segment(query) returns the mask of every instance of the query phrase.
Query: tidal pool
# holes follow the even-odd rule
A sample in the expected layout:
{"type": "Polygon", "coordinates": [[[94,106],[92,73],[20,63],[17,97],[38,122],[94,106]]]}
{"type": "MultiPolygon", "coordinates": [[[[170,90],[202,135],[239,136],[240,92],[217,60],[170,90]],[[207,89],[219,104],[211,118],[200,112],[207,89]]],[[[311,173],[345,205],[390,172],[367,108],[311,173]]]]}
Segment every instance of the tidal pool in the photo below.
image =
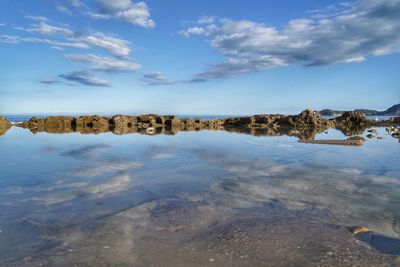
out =
{"type": "MultiPolygon", "coordinates": [[[[14,127],[0,138],[0,266],[400,266],[400,143],[382,130],[378,128],[378,136],[384,136],[384,140],[370,139],[359,147],[299,143],[297,137],[279,136],[271,137],[219,131],[181,132],[175,135],[158,135],[152,136],[136,134],[118,135],[107,133],[97,135],[32,133],[27,130],[14,127]],[[372,232],[355,234],[350,229],[355,226],[365,226],[372,232]]],[[[344,139],[343,133],[333,130],[317,135],[317,139],[344,139]]]]}

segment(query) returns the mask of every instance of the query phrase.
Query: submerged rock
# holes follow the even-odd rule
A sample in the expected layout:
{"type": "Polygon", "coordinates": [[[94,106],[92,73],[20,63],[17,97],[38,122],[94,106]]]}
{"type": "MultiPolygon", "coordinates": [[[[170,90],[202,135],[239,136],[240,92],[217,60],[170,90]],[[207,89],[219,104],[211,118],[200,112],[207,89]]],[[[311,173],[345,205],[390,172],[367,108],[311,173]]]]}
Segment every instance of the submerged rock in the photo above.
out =
{"type": "Polygon", "coordinates": [[[357,234],[370,232],[370,231],[367,227],[363,226],[351,226],[353,227],[348,227],[349,231],[354,235],[358,235],[357,234]]]}
{"type": "Polygon", "coordinates": [[[346,139],[349,140],[360,140],[364,142],[367,140],[363,137],[361,136],[353,136],[346,139]]]}

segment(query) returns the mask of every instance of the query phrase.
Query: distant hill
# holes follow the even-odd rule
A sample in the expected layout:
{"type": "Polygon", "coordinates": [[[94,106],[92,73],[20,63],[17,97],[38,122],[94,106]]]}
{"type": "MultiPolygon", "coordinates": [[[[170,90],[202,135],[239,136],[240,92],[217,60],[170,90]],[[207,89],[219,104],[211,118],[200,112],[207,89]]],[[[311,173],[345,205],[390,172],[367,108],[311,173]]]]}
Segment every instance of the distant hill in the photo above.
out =
{"type": "MultiPolygon", "coordinates": [[[[356,109],[353,111],[361,112],[365,114],[367,116],[400,116],[400,104],[396,104],[384,111],[371,110],[367,109],[356,109]]],[[[341,111],[328,109],[324,109],[320,111],[319,110],[319,114],[323,116],[337,116],[342,114],[347,111],[341,111]]]]}

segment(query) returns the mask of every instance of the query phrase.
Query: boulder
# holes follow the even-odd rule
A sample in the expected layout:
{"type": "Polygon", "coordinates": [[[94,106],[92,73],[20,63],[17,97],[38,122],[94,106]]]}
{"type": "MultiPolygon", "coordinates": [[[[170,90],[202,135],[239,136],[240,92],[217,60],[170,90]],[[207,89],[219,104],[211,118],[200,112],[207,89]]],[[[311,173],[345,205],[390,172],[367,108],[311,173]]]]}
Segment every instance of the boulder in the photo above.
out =
{"type": "Polygon", "coordinates": [[[279,119],[278,120],[278,124],[279,126],[288,127],[299,128],[303,128],[307,127],[314,128],[326,127],[328,122],[324,120],[317,112],[311,110],[311,109],[307,109],[297,115],[291,116],[286,116],[279,119]]]}
{"type": "Polygon", "coordinates": [[[234,125],[239,126],[248,125],[254,123],[255,121],[254,117],[248,116],[244,116],[246,117],[238,117],[228,118],[224,120],[224,124],[227,125],[234,125]]]}
{"type": "Polygon", "coordinates": [[[157,123],[157,119],[159,116],[155,114],[144,114],[146,115],[141,115],[137,117],[137,119],[138,123],[142,124],[146,124],[155,125],[157,123]]]}
{"type": "Polygon", "coordinates": [[[177,116],[171,115],[165,115],[167,116],[162,116],[160,121],[158,122],[162,122],[162,123],[164,126],[175,127],[179,126],[181,124],[180,120],[175,117],[177,116]]]}
{"type": "Polygon", "coordinates": [[[254,118],[254,123],[257,124],[262,124],[268,126],[273,126],[281,119],[285,117],[284,115],[278,114],[261,114],[253,116],[254,118]]]}
{"type": "Polygon", "coordinates": [[[351,111],[353,112],[346,112],[344,113],[340,116],[335,119],[336,124],[339,125],[344,125],[348,126],[355,125],[363,125],[367,124],[368,121],[367,120],[364,113],[351,111]]]}
{"type": "Polygon", "coordinates": [[[76,130],[80,132],[85,134],[94,133],[99,133],[106,132],[110,130],[110,120],[109,118],[96,115],[92,116],[82,116],[76,119],[76,130]]]}
{"type": "Polygon", "coordinates": [[[49,133],[66,133],[73,132],[75,127],[76,122],[75,118],[71,117],[61,116],[50,116],[45,119],[44,120],[44,130],[49,133]]]}
{"type": "Polygon", "coordinates": [[[111,118],[110,123],[112,125],[116,128],[130,128],[137,125],[138,121],[137,117],[135,116],[120,115],[116,115],[111,118]]]}

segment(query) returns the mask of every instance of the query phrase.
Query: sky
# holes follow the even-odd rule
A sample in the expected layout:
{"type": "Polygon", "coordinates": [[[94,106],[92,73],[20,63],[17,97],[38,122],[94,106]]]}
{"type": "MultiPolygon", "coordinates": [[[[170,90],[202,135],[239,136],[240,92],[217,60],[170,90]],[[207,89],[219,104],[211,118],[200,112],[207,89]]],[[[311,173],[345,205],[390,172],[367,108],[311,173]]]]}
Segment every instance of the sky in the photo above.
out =
{"type": "Polygon", "coordinates": [[[297,113],[307,108],[318,110],[325,108],[346,110],[364,108],[383,110],[400,102],[400,0],[359,0],[355,1],[311,0],[298,1],[294,0],[204,0],[200,1],[174,0],[45,0],[37,1],[15,0],[0,0],[0,114],[134,114],[145,113],[207,115],[238,115],[268,113],[297,113]]]}

